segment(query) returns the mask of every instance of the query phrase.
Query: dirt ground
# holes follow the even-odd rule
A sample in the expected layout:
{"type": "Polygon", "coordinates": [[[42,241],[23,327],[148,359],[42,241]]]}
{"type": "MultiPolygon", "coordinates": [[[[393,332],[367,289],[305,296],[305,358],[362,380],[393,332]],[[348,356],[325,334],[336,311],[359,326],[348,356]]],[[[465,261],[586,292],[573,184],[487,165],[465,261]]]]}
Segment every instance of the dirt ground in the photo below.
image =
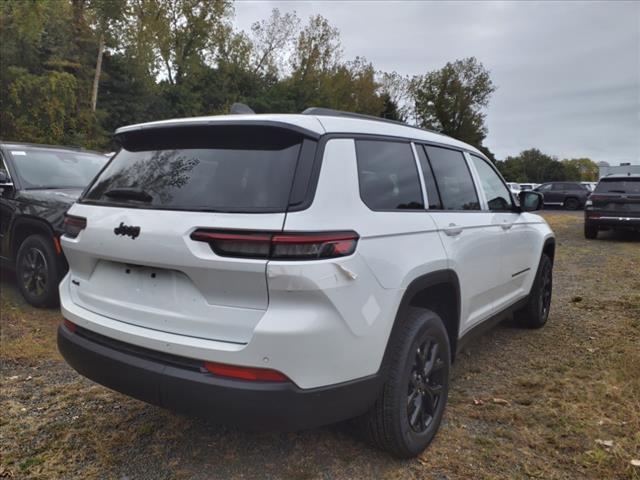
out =
{"type": "Polygon", "coordinates": [[[338,478],[427,479],[640,479],[640,466],[633,466],[632,460],[640,460],[640,237],[632,235],[601,234],[599,240],[587,241],[582,236],[582,214],[554,211],[544,213],[559,238],[554,275],[554,295],[549,325],[540,331],[526,331],[506,322],[471,344],[454,365],[452,389],[443,424],[433,444],[420,458],[400,462],[365,445],[349,423],[294,434],[248,433],[173,414],[115,393],[80,377],[60,359],[55,343],[55,330],[61,319],[58,311],[30,309],[18,296],[11,273],[4,271],[1,280],[0,429],[0,478],[229,479],[334,479],[338,478]]]}

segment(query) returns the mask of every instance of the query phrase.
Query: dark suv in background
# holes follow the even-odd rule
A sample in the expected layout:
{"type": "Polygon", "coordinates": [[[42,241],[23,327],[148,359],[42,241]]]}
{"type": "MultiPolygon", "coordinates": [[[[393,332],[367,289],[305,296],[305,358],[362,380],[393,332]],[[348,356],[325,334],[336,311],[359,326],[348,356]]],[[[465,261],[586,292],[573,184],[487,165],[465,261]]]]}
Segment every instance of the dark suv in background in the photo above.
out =
{"type": "Polygon", "coordinates": [[[585,213],[584,234],[587,239],[595,239],[599,230],[622,229],[640,231],[640,174],[630,175],[611,175],[601,179],[586,204],[585,213]]]}
{"type": "Polygon", "coordinates": [[[544,204],[552,206],[561,206],[570,210],[576,210],[584,206],[591,192],[586,186],[578,182],[549,182],[541,185],[534,190],[544,195],[544,204]]]}
{"type": "Polygon", "coordinates": [[[38,307],[55,305],[58,300],[58,284],[68,269],[60,246],[59,238],[63,230],[64,214],[107,161],[107,155],[79,149],[15,143],[0,143],[0,264],[15,267],[18,286],[25,299],[32,305],[38,307]]]}

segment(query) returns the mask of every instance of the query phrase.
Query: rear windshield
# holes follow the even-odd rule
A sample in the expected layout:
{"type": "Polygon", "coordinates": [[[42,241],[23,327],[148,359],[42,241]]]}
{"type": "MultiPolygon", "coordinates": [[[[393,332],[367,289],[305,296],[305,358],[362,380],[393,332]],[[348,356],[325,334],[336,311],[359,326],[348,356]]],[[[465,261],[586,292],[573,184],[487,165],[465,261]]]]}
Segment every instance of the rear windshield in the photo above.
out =
{"type": "Polygon", "coordinates": [[[303,140],[302,136],[282,129],[263,129],[258,132],[235,127],[232,131],[218,128],[209,130],[153,133],[126,139],[123,146],[87,192],[82,201],[106,205],[177,210],[232,212],[286,212],[297,162],[303,140]]]}
{"type": "Polygon", "coordinates": [[[628,179],[609,179],[611,180],[604,179],[599,182],[595,190],[596,193],[615,193],[636,194],[640,194],[640,178],[630,178],[628,179]]]}

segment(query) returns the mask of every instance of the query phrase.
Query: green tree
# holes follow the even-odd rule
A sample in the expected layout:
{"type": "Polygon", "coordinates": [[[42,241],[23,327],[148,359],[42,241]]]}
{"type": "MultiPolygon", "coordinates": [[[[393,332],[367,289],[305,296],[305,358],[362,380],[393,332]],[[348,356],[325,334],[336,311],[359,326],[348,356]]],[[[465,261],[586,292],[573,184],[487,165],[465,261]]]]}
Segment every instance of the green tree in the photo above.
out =
{"type": "Polygon", "coordinates": [[[563,162],[567,176],[567,180],[582,181],[597,181],[599,177],[599,169],[597,164],[589,158],[576,158],[574,159],[565,159],[563,162]]]}
{"type": "Polygon", "coordinates": [[[438,131],[468,143],[477,147],[481,146],[487,134],[484,111],[495,88],[488,70],[474,57],[447,63],[443,68],[413,79],[411,88],[415,105],[415,116],[420,126],[438,131]]]}
{"type": "Polygon", "coordinates": [[[177,84],[183,81],[189,74],[202,67],[208,60],[217,58],[230,32],[230,18],[233,6],[229,0],[140,0],[142,10],[154,12],[153,16],[145,14],[140,20],[145,23],[137,28],[150,30],[151,35],[145,35],[146,39],[151,40],[151,45],[160,61],[162,69],[170,84],[177,84]]]}
{"type": "Polygon", "coordinates": [[[541,183],[551,181],[557,181],[566,180],[566,173],[563,163],[537,149],[534,148],[523,151],[518,156],[509,156],[503,161],[495,162],[498,168],[507,181],[516,182],[528,182],[541,183]]]}
{"type": "Polygon", "coordinates": [[[401,75],[394,71],[392,72],[378,72],[379,94],[383,103],[382,117],[397,121],[406,122],[410,120],[412,99],[411,100],[410,83],[409,78],[401,75]]]}
{"type": "Polygon", "coordinates": [[[24,69],[17,67],[9,67],[5,73],[8,88],[3,94],[2,108],[0,110],[0,124],[3,138],[38,143],[60,144],[73,143],[77,119],[75,112],[77,86],[75,77],[69,73],[61,72],[50,72],[39,75],[30,74],[24,69]]]}

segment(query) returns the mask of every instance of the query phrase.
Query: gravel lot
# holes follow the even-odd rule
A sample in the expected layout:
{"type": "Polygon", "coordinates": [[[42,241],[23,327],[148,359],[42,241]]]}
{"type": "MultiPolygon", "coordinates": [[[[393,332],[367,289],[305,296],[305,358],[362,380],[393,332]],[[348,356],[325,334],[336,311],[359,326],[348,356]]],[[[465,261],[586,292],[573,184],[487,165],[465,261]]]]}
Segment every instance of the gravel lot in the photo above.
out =
{"type": "Polygon", "coordinates": [[[582,213],[550,211],[544,214],[558,235],[552,310],[548,326],[540,331],[524,331],[506,322],[471,344],[454,365],[451,396],[442,428],[431,447],[418,459],[400,462],[363,444],[350,423],[295,434],[247,433],[172,414],[110,391],[80,377],[62,361],[55,347],[55,330],[61,318],[57,310],[32,310],[19,298],[11,273],[3,271],[1,283],[0,425],[0,478],[229,479],[279,478],[290,479],[376,478],[403,479],[527,479],[640,479],[640,466],[634,466],[631,460],[640,460],[640,236],[603,234],[599,240],[587,241],[582,236],[582,213]]]}

